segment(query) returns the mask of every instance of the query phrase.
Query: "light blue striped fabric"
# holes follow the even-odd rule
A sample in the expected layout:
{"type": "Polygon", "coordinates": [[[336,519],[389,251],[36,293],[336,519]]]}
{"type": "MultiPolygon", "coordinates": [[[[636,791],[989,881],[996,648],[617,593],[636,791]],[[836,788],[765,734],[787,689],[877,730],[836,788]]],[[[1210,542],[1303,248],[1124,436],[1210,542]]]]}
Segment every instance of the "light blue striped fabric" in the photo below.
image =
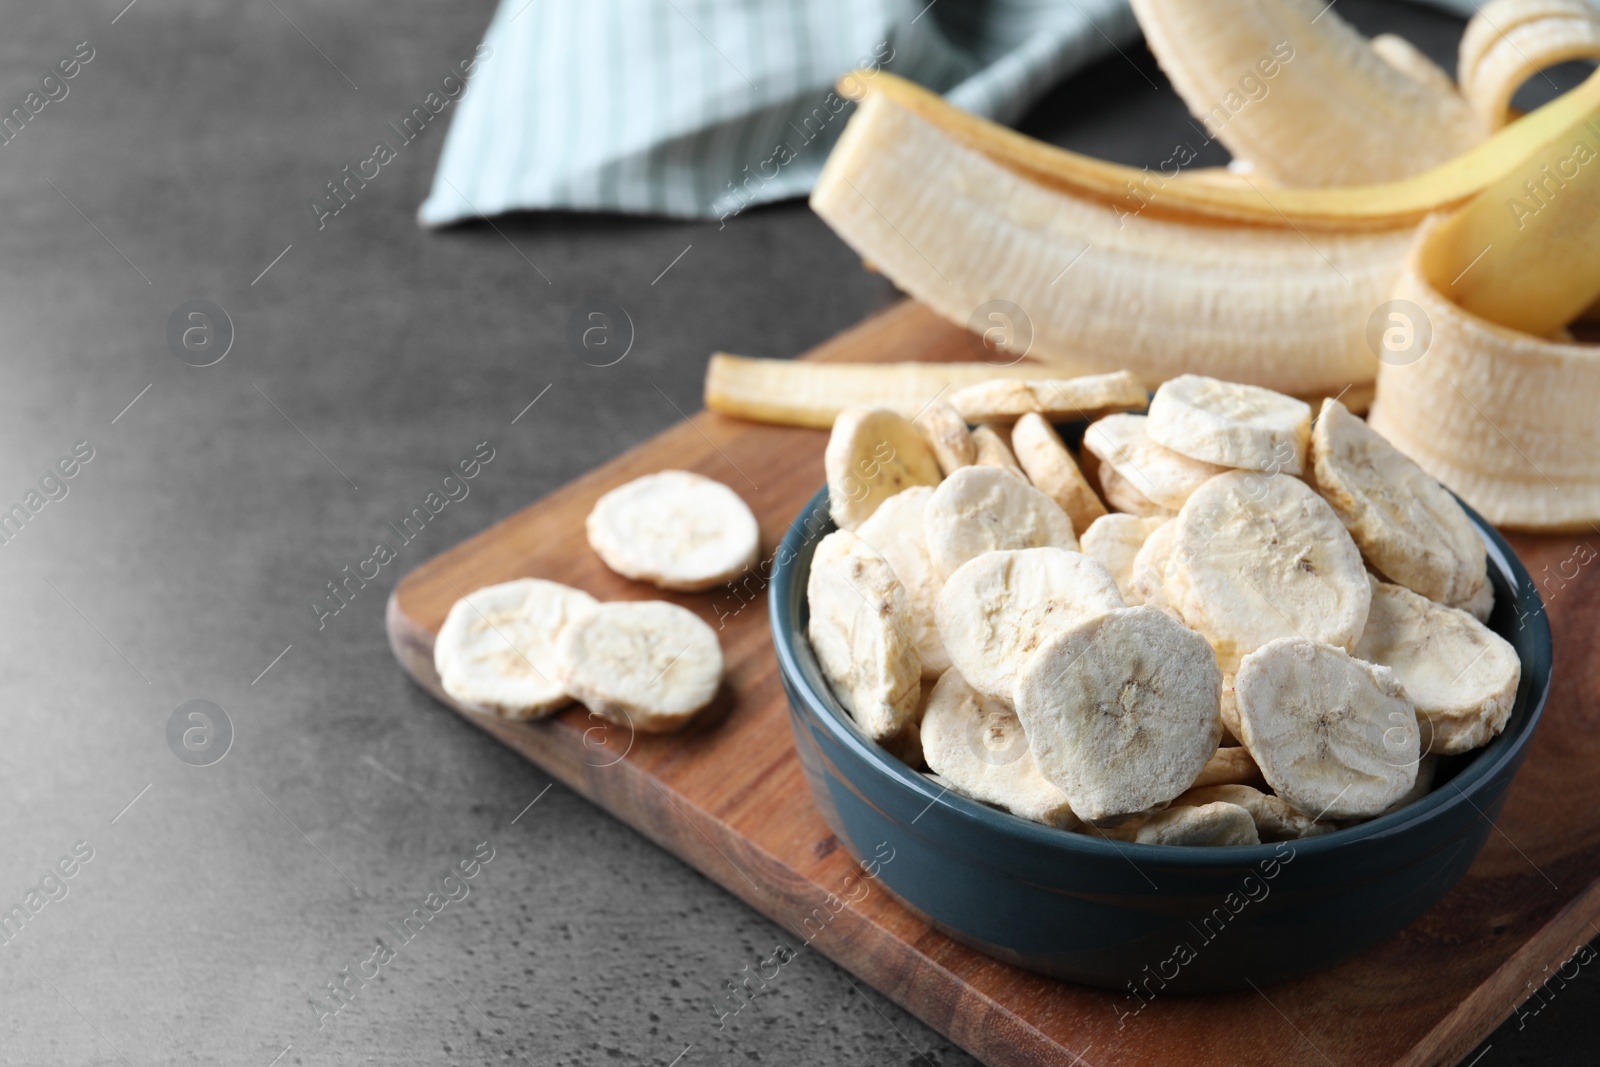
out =
{"type": "MultiPolygon", "coordinates": [[[[421,223],[434,226],[519,209],[572,209],[726,219],[755,204],[807,194],[851,109],[834,91],[835,80],[852,69],[882,67],[939,91],[959,107],[1010,123],[1058,79],[1139,38],[1138,29],[1125,0],[705,0],[503,0],[485,35],[483,55],[451,122],[432,191],[418,212],[421,223]]],[[[1421,0],[1464,15],[1478,6],[1475,0],[1421,0]]]]}

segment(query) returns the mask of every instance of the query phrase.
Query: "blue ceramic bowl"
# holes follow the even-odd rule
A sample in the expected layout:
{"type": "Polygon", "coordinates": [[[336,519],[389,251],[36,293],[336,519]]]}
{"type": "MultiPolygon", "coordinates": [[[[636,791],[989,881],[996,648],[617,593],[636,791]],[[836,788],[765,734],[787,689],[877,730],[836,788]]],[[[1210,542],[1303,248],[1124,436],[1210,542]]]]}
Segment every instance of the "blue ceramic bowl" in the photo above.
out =
{"type": "Polygon", "coordinates": [[[1484,842],[1544,707],[1551,681],[1551,638],[1537,589],[1511,548],[1477,513],[1468,511],[1486,543],[1497,603],[1489,625],[1514,645],[1524,669],[1515,707],[1504,732],[1482,749],[1444,762],[1435,791],[1401,811],[1312,839],[1244,847],[1190,848],[1122,843],[1045,827],[945,791],[870,741],[835,699],[821,673],[808,640],[805,590],[815,544],[832,529],[824,489],[795,521],[777,554],[770,589],[771,624],[797,748],[813,795],[834,835],[901,901],[951,937],[988,955],[1044,974],[1124,990],[1130,1013],[1159,991],[1221,990],[1259,985],[1332,964],[1396,933],[1431,907],[1463,876],[1484,842]]]}

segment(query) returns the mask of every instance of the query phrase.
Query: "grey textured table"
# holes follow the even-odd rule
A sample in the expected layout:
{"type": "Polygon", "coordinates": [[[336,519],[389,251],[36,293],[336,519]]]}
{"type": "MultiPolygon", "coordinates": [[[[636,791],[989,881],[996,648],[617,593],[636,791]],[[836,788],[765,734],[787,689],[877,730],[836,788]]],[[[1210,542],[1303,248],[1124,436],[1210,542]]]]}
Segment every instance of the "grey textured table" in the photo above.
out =
{"type": "MultiPolygon", "coordinates": [[[[0,148],[0,508],[37,501],[38,511],[0,546],[5,742],[0,747],[0,913],[18,915],[0,934],[0,1059],[9,1064],[864,1063],[970,1063],[962,1052],[817,956],[802,957],[756,1005],[719,1032],[710,1005],[722,982],[771,951],[777,929],[692,871],[548,779],[412,687],[392,662],[383,635],[383,601],[398,574],[694,410],[706,353],[716,348],[773,356],[797,353],[895,299],[801,204],[751,211],[727,227],[577,216],[528,216],[431,235],[412,225],[443,136],[437,121],[320,231],[308,204],[471,53],[491,3],[154,0],[75,0],[0,8],[0,109],[10,111],[82,40],[94,51],[68,87],[0,148]],[[318,617],[327,589],[485,440],[493,461],[337,615],[318,617]],[[633,316],[638,339],[625,361],[603,370],[579,361],[563,341],[570,310],[586,299],[615,299],[633,316]],[[222,306],[235,334],[225,359],[202,369],[168,350],[168,318],[187,300],[222,306]],[[191,747],[168,739],[176,708],[194,699],[221,707],[234,734],[224,757],[201,767],[221,750],[221,718],[177,720],[191,747]],[[65,482],[45,475],[78,444],[93,455],[65,482]],[[403,941],[393,925],[419,907],[432,917],[403,941]],[[443,881],[463,861],[474,878],[443,881]]],[[[1133,48],[1057,90],[1028,120],[1031,131],[1124,162],[1156,162],[1186,122],[1147,54],[1133,48]]],[[[1548,1006],[1495,1034],[1483,1064],[1552,1062],[1577,1041],[1600,998],[1587,975],[1541,997],[1548,1006]]],[[[1350,0],[1339,8],[1367,29],[1399,27],[1444,58],[1460,28],[1446,18],[1350,0]]]]}

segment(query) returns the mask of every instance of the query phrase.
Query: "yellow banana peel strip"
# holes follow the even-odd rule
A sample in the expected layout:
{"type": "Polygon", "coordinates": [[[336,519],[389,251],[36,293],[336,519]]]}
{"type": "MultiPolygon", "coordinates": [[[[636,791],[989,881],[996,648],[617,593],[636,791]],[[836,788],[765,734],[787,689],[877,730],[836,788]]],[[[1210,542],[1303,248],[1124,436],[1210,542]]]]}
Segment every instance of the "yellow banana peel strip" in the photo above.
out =
{"type": "Polygon", "coordinates": [[[708,363],[704,392],[705,407],[722,414],[763,422],[827,429],[840,411],[853,406],[887,407],[910,419],[935,400],[965,386],[1000,378],[1048,378],[1048,370],[1034,362],[1014,362],[1003,366],[984,362],[956,363],[911,362],[862,364],[801,362],[752,358],[716,352],[708,363]]]}
{"type": "Polygon", "coordinates": [[[840,89],[868,101],[880,96],[938,128],[948,138],[1042,187],[1104,204],[1120,213],[1315,231],[1379,230],[1416,225],[1425,215],[1458,206],[1510,173],[1530,155],[1564,131],[1600,115],[1600,71],[1577,88],[1516,121],[1454,159],[1415,176],[1389,183],[1321,189],[1273,187],[1259,181],[1242,184],[1175,180],[1195,154],[1181,146],[1158,168],[1142,169],[1111,163],[1051,146],[954,107],[934,93],[882,70],[873,76],[851,75],[841,80],[840,89]]]}
{"type": "Polygon", "coordinates": [[[1534,152],[1465,207],[1430,229],[1427,241],[1421,245],[1418,266],[1429,283],[1446,299],[1483,319],[1538,337],[1552,336],[1600,298],[1600,118],[1567,131],[1534,152]]]}

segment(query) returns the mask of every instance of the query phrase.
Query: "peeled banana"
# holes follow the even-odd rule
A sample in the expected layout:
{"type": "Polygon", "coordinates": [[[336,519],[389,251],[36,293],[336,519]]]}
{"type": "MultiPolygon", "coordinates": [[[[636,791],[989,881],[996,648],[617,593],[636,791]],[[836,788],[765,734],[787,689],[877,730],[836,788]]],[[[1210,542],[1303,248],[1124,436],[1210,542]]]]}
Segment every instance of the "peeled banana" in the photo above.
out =
{"type": "Polygon", "coordinates": [[[1231,152],[1275,183],[1308,187],[1362,185],[1403,179],[1451,160],[1485,139],[1488,130],[1453,86],[1403,72],[1382,57],[1323,0],[1131,0],[1149,47],[1189,108],[1231,152]]]}
{"type": "Polygon", "coordinates": [[[1031,324],[1029,357],[1084,373],[1127,368],[1153,384],[1190,369],[1292,393],[1331,392],[1374,378],[1376,360],[1363,338],[1367,317],[1388,295],[1411,240],[1409,226],[1374,232],[1302,233],[1290,228],[1187,222],[1135,212],[1045,186],[960,143],[885,92],[872,92],[852,118],[813,191],[811,205],[843,238],[904,290],[951,321],[965,325],[986,302],[1004,301],[1031,324]]]}

